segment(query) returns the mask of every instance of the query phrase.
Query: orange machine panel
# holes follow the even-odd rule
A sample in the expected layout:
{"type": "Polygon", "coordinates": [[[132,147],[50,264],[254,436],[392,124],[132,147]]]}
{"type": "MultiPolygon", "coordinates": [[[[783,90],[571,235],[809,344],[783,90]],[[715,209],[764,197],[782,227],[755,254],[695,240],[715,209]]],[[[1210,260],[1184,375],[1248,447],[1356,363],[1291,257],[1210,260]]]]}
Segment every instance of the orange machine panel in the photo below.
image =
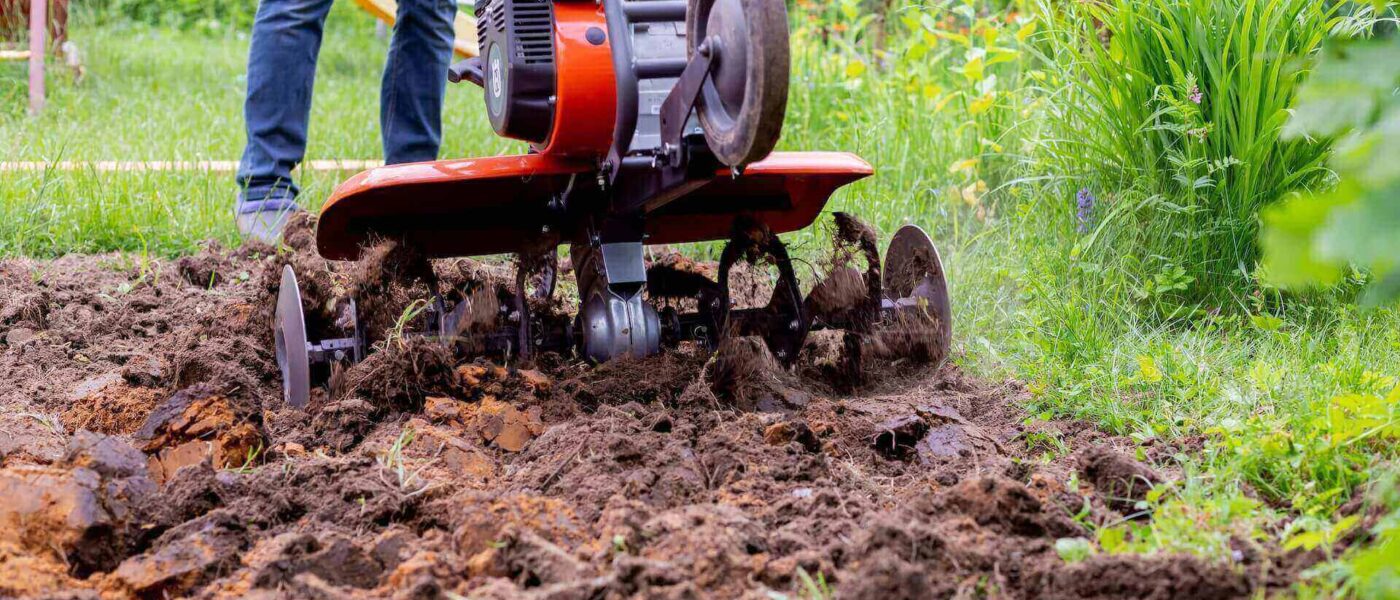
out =
{"type": "MultiPolygon", "coordinates": [[[[323,207],[317,232],[318,250],[328,260],[355,260],[364,244],[375,236],[404,237],[431,257],[474,256],[518,251],[525,240],[537,235],[548,219],[547,202],[566,187],[575,175],[593,176],[593,163],[537,154],[387,166],[360,173],[341,185],[323,207]]],[[[751,166],[736,180],[727,171],[647,214],[648,244],[681,243],[728,238],[735,215],[750,214],[779,234],[806,228],[816,219],[836,189],[874,173],[870,165],[851,153],[777,153],[751,166]]]]}
{"type": "Polygon", "coordinates": [[[617,92],[606,22],[601,3],[590,0],[557,1],[554,6],[555,27],[556,101],[552,133],[543,153],[590,159],[605,157],[610,149],[616,115],[617,92]],[[594,30],[595,39],[603,40],[596,44],[588,40],[590,30],[594,30]]]}
{"type": "Polygon", "coordinates": [[[775,233],[786,233],[804,229],[812,224],[825,207],[832,194],[841,187],[872,175],[874,170],[868,163],[854,154],[835,152],[775,152],[763,161],[750,165],[741,177],[734,179],[726,168],[710,182],[648,214],[646,226],[649,244],[676,244],[729,238],[734,217],[740,214],[750,215],[766,225],[775,233]]]}
{"type": "Polygon", "coordinates": [[[591,162],[573,161],[549,155],[533,154],[384,166],[359,173],[341,184],[323,206],[317,228],[318,251],[326,260],[356,260],[363,246],[375,236],[404,237],[434,257],[467,256],[514,251],[520,247],[522,235],[536,235],[548,200],[565,189],[572,175],[594,171],[591,162]]]}

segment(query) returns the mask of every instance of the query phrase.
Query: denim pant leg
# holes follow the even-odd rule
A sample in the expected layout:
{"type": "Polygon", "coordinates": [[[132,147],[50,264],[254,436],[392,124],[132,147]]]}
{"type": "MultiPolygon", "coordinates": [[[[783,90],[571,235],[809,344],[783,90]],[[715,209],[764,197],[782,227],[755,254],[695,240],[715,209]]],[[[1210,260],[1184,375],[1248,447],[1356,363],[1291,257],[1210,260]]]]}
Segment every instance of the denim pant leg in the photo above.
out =
{"type": "Polygon", "coordinates": [[[334,0],[261,0],[255,19],[249,57],[245,111],[247,142],[237,177],[240,190],[239,213],[291,209],[299,189],[292,180],[291,170],[304,159],[317,58],[320,49],[325,19],[334,0]]]}
{"type": "Polygon", "coordinates": [[[398,14],[381,88],[381,129],[385,160],[390,164],[436,160],[441,142],[441,114],[455,35],[453,25],[456,9],[456,0],[399,0],[398,14]]]}

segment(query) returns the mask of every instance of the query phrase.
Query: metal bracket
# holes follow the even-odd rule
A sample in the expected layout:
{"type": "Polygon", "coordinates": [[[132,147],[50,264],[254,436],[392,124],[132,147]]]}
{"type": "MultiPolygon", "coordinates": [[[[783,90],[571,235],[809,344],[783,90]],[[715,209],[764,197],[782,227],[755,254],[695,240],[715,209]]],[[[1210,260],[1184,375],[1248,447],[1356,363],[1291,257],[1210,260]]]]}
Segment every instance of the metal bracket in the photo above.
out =
{"type": "Polygon", "coordinates": [[[632,284],[645,284],[647,280],[642,242],[623,242],[621,243],[605,243],[600,246],[606,280],[610,288],[632,284]]]}
{"type": "Polygon", "coordinates": [[[684,134],[685,127],[699,99],[705,81],[710,75],[714,66],[713,57],[720,43],[718,36],[711,36],[699,45],[663,104],[661,111],[661,134],[663,150],[670,160],[672,153],[678,153],[681,148],[681,139],[684,134]]]}

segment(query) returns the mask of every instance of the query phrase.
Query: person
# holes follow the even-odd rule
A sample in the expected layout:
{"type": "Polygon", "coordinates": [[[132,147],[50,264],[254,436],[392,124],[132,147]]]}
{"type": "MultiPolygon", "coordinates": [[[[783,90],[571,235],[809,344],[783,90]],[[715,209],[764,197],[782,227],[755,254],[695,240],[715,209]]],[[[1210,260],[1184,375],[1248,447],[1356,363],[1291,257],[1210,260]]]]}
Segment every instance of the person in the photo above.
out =
{"type": "MultiPolygon", "coordinates": [[[[300,191],[290,172],[304,159],[316,66],[326,18],[334,0],[262,0],[256,13],[249,55],[245,112],[247,142],[236,177],[239,188],[236,209],[237,226],[244,238],[276,244],[290,215],[300,209],[295,201],[300,191]]],[[[381,135],[385,162],[389,164],[435,160],[440,147],[442,106],[453,49],[456,0],[399,0],[396,21],[381,84],[380,105],[381,135]]]]}

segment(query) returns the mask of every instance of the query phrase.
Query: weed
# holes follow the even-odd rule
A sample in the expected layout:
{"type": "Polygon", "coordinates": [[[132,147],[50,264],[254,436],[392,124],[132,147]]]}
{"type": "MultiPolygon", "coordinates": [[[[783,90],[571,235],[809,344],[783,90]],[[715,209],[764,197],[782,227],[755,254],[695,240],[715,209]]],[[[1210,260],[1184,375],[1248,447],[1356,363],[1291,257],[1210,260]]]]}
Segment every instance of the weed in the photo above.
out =
{"type": "Polygon", "coordinates": [[[825,600],[833,597],[832,592],[826,580],[824,573],[818,572],[815,578],[807,572],[804,568],[799,566],[796,572],[803,589],[803,597],[812,600],[825,600]]]}
{"type": "Polygon", "coordinates": [[[260,441],[256,446],[248,449],[244,462],[239,467],[229,470],[240,475],[247,475],[251,474],[255,471],[255,467],[264,449],[263,445],[260,441]]]}
{"type": "Polygon", "coordinates": [[[404,347],[404,334],[406,327],[425,311],[429,308],[429,304],[425,300],[417,299],[406,306],[401,314],[387,333],[386,343],[394,344],[401,349],[404,347]]]}
{"type": "Polygon", "coordinates": [[[1084,561],[1091,557],[1094,553],[1094,549],[1089,540],[1081,537],[1074,538],[1063,538],[1056,540],[1055,546],[1055,550],[1058,556],[1067,564],[1072,564],[1084,561]]]}
{"type": "Polygon", "coordinates": [[[405,427],[392,445],[386,451],[376,455],[376,460],[381,469],[380,476],[384,478],[386,473],[392,476],[392,480],[384,480],[384,482],[410,497],[421,495],[435,489],[437,485],[423,479],[420,474],[437,461],[430,461],[416,469],[410,469],[404,461],[403,452],[414,441],[416,433],[413,427],[405,427]]]}

